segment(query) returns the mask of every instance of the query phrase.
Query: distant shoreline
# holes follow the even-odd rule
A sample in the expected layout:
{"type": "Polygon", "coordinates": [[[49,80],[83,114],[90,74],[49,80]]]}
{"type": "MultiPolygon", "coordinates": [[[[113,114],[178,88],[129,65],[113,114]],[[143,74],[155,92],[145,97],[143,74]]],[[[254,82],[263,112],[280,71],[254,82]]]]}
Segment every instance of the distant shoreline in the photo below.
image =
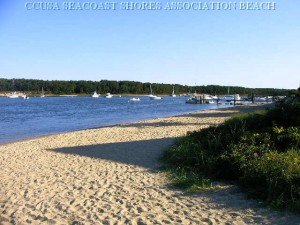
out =
{"type": "MultiPolygon", "coordinates": [[[[89,97],[92,95],[86,94],[56,94],[45,94],[45,97],[89,97]]],[[[115,97],[120,97],[118,96],[125,97],[146,97],[150,95],[148,94],[112,94],[114,98],[115,97]]],[[[0,97],[7,97],[13,92],[6,92],[4,93],[0,93],[0,97]]],[[[16,94],[21,97],[22,96],[28,94],[25,92],[17,92],[16,94]]],[[[32,97],[40,97],[40,95],[36,94],[30,94],[27,96],[32,97]]],[[[179,97],[184,97],[190,95],[188,94],[180,94],[176,96],[179,97]]],[[[170,96],[172,95],[162,94],[157,95],[160,96],[164,96],[162,97],[170,96]]],[[[99,98],[100,97],[105,97],[105,94],[100,94],[99,98]]]]}

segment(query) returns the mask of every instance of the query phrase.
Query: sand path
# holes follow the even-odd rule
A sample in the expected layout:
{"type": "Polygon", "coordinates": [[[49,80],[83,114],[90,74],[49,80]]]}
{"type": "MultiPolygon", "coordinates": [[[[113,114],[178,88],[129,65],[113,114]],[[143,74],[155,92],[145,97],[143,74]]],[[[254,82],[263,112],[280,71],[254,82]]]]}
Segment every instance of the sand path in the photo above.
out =
{"type": "Polygon", "coordinates": [[[171,186],[165,176],[157,170],[158,159],[161,154],[176,138],[184,135],[189,131],[196,130],[222,121],[235,113],[242,111],[252,111],[253,107],[246,107],[207,111],[174,117],[144,121],[110,127],[72,132],[44,137],[4,145],[0,145],[0,224],[141,224],[234,224],[238,225],[247,224],[300,224],[300,217],[284,212],[278,212],[263,207],[256,201],[246,199],[245,194],[241,193],[237,187],[228,186],[217,192],[188,194],[171,186]]]}

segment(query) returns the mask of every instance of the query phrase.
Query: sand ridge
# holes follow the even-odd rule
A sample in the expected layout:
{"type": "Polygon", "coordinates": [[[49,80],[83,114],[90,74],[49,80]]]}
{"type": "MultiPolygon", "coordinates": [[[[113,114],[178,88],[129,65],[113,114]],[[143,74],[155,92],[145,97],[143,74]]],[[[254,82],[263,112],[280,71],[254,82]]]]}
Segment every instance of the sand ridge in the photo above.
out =
{"type": "Polygon", "coordinates": [[[96,129],[92,129],[53,135],[4,145],[0,145],[0,224],[151,224],[287,224],[300,224],[300,218],[287,212],[278,212],[263,207],[256,201],[250,200],[234,186],[226,186],[218,192],[189,194],[171,186],[166,176],[157,170],[158,160],[164,149],[171,145],[177,137],[181,137],[188,132],[219,123],[236,113],[251,111],[256,107],[249,106],[205,111],[173,117],[143,121],[96,129]]]}

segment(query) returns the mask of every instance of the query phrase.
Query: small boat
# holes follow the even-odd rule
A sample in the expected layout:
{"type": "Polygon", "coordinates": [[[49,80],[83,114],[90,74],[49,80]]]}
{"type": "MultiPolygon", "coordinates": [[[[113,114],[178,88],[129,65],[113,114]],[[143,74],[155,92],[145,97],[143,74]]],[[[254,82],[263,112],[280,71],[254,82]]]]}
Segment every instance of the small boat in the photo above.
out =
{"type": "Polygon", "coordinates": [[[15,85],[14,80],[13,81],[13,85],[12,83],[13,91],[15,92],[13,92],[9,95],[6,97],[11,98],[18,98],[19,97],[14,90],[16,89],[14,89],[15,85]]]}
{"type": "Polygon", "coordinates": [[[29,98],[28,96],[24,95],[21,97],[26,100],[30,99],[29,98]]]}
{"type": "Polygon", "coordinates": [[[8,96],[6,97],[11,98],[18,98],[19,96],[15,93],[17,92],[14,92],[12,93],[8,96]]]}
{"type": "Polygon", "coordinates": [[[140,98],[132,98],[128,101],[140,101],[140,98]]]}
{"type": "Polygon", "coordinates": [[[97,92],[95,91],[94,92],[91,96],[91,97],[96,98],[97,98],[101,95],[97,94],[97,92]]]}
{"type": "Polygon", "coordinates": [[[150,83],[150,95],[147,96],[152,100],[159,100],[163,98],[155,95],[153,95],[152,91],[152,87],[150,83]]]}
{"type": "Polygon", "coordinates": [[[161,100],[163,98],[158,96],[153,95],[149,97],[151,100],[161,100]]]}
{"type": "Polygon", "coordinates": [[[42,88],[42,93],[40,97],[43,98],[45,97],[43,87],[42,88]]]}
{"type": "Polygon", "coordinates": [[[105,99],[106,98],[112,98],[114,96],[109,93],[106,93],[105,99]]]}
{"type": "Polygon", "coordinates": [[[212,97],[209,95],[208,94],[204,94],[203,97],[204,100],[212,100],[212,97]]]}
{"type": "Polygon", "coordinates": [[[236,101],[240,101],[241,100],[241,96],[240,98],[239,94],[234,94],[236,95],[228,95],[222,96],[219,98],[228,102],[236,100],[236,101]]]}
{"type": "Polygon", "coordinates": [[[173,91],[171,96],[174,97],[176,97],[174,90],[174,85],[173,87],[173,91]]]}
{"type": "Polygon", "coordinates": [[[150,98],[154,96],[152,92],[152,87],[150,83],[150,94],[147,96],[150,98]]]}

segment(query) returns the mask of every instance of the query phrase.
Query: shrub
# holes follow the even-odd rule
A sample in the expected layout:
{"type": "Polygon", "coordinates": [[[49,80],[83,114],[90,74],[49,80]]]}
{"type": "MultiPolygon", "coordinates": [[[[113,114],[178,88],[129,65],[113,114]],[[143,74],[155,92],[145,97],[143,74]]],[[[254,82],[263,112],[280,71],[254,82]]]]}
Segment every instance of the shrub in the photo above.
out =
{"type": "Polygon", "coordinates": [[[260,191],[259,195],[276,207],[295,207],[300,201],[300,155],[298,151],[292,149],[283,153],[279,153],[274,151],[270,151],[258,159],[250,160],[247,165],[243,167],[243,177],[241,177],[245,185],[249,185],[253,186],[253,183],[260,186],[260,191]],[[258,184],[254,183],[255,180],[259,182],[258,184]]]}
{"type": "Polygon", "coordinates": [[[282,104],[270,110],[240,115],[234,117],[217,126],[204,129],[200,131],[194,132],[179,140],[169,149],[165,153],[162,160],[172,173],[177,185],[189,188],[195,185],[202,186],[208,186],[211,179],[217,179],[236,180],[254,196],[264,199],[268,202],[277,207],[286,207],[293,208],[300,212],[300,130],[299,126],[300,118],[300,104],[297,102],[289,104],[282,104]]]}
{"type": "Polygon", "coordinates": [[[285,129],[284,127],[279,128],[276,126],[274,126],[272,131],[273,137],[275,143],[274,143],[276,147],[279,151],[286,151],[286,150],[291,148],[300,149],[300,132],[299,128],[295,127],[289,127],[285,129]]]}

